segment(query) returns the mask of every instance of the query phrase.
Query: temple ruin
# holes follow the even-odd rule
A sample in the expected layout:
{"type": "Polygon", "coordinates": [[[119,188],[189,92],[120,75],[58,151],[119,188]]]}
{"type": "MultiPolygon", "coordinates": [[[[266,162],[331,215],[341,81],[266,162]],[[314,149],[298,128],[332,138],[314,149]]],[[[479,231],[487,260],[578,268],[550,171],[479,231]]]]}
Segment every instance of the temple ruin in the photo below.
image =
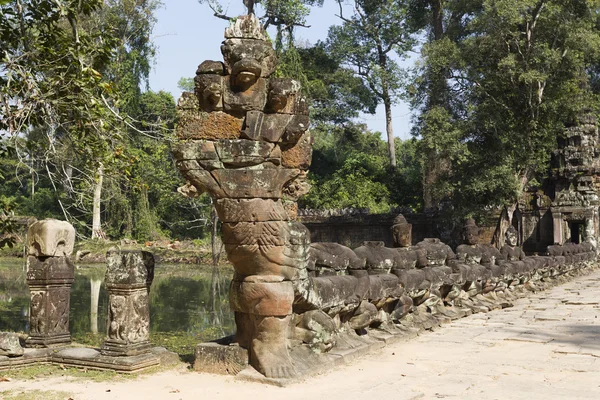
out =
{"type": "MultiPolygon", "coordinates": [[[[297,81],[273,76],[278,62],[268,37],[255,15],[240,16],[226,31],[222,48],[223,61],[203,61],[196,72],[196,93],[184,93],[178,103],[177,143],[172,151],[187,185],[179,190],[189,195],[206,192],[212,196],[222,227],[223,243],[235,273],[230,286],[230,305],[235,315],[236,332],[233,336],[196,346],[194,370],[234,374],[241,378],[279,384],[321,372],[397,340],[410,338],[467,315],[511,306],[515,300],[596,268],[598,254],[597,123],[589,116],[566,130],[565,138],[554,155],[555,166],[549,186],[524,196],[500,245],[490,246],[491,232],[468,219],[460,231],[461,244],[452,248],[423,227],[414,235],[412,221],[430,222],[403,214],[384,217],[372,228],[342,244],[331,241],[311,241],[311,231],[298,220],[297,200],[310,189],[305,177],[311,161],[312,141],[309,129],[308,106],[297,81]]],[[[71,347],[68,328],[70,289],[73,278],[72,252],[75,235],[72,225],[50,219],[32,225],[29,230],[28,282],[31,294],[30,335],[23,350],[15,334],[0,333],[0,369],[13,368],[40,362],[133,372],[161,363],[161,351],[149,343],[149,293],[153,278],[155,260],[149,252],[109,250],[106,283],[109,294],[107,337],[100,349],[71,347]]]]}

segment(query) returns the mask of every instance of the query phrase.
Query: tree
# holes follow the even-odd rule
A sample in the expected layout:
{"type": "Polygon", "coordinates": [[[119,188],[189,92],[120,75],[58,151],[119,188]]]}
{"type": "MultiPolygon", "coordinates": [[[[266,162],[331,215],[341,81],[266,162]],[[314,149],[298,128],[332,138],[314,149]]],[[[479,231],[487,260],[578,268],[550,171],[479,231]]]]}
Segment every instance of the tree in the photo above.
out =
{"type": "Polygon", "coordinates": [[[598,60],[600,39],[597,20],[598,1],[506,0],[462,1],[445,1],[449,13],[445,20],[447,36],[426,47],[425,67],[444,72],[451,99],[441,107],[431,107],[422,116],[421,129],[430,129],[422,138],[429,140],[428,146],[439,145],[438,140],[444,138],[456,144],[448,154],[452,163],[452,172],[442,178],[448,187],[447,197],[452,200],[454,210],[466,216],[484,207],[513,205],[532,179],[541,180],[547,171],[549,158],[565,125],[575,120],[578,113],[593,106],[591,94],[585,72],[598,60]]]}
{"type": "Polygon", "coordinates": [[[414,46],[415,41],[413,37],[414,31],[407,16],[408,10],[408,3],[396,0],[355,0],[353,13],[349,18],[344,15],[342,2],[338,1],[340,8],[339,16],[343,22],[341,26],[332,26],[329,31],[327,42],[328,51],[343,65],[350,67],[357,76],[361,78],[383,105],[385,110],[389,157],[391,166],[395,168],[396,162],[391,107],[400,94],[404,74],[393,57],[401,57],[414,46]]]}
{"type": "MultiPolygon", "coordinates": [[[[102,2],[95,0],[41,2],[33,1],[13,0],[4,2],[0,7],[0,34],[3,44],[3,52],[0,61],[0,129],[7,131],[9,144],[14,147],[20,165],[30,170],[33,176],[36,172],[31,166],[36,162],[24,146],[28,141],[22,139],[38,130],[40,143],[44,142],[35,157],[46,171],[52,185],[56,185],[56,156],[64,146],[69,146],[73,157],[98,162],[97,154],[104,154],[119,135],[114,129],[115,119],[105,101],[112,93],[111,85],[99,71],[111,60],[113,39],[102,30],[90,32],[82,28],[82,21],[100,9],[102,2]]],[[[69,214],[59,198],[59,203],[65,218],[69,220],[69,214]]],[[[31,184],[33,194],[33,178],[31,184]]]]}

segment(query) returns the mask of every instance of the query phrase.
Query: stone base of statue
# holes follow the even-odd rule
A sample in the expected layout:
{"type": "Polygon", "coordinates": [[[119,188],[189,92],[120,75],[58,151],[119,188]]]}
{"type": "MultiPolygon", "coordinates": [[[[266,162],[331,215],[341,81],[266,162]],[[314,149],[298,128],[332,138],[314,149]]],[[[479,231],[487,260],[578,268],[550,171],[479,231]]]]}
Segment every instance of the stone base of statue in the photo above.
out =
{"type": "Polygon", "coordinates": [[[52,361],[61,365],[68,366],[100,370],[110,370],[123,373],[132,373],[141,371],[154,366],[160,365],[161,361],[159,355],[153,353],[151,346],[145,350],[145,353],[131,356],[121,356],[117,357],[105,355],[96,349],[86,348],[70,348],[62,350],[52,355],[52,361]]]}
{"type": "Polygon", "coordinates": [[[129,356],[133,356],[141,354],[148,353],[152,347],[151,343],[147,341],[140,343],[134,343],[130,344],[126,343],[122,343],[117,341],[113,341],[109,339],[104,342],[101,348],[101,352],[103,355],[116,357],[129,356]]]}

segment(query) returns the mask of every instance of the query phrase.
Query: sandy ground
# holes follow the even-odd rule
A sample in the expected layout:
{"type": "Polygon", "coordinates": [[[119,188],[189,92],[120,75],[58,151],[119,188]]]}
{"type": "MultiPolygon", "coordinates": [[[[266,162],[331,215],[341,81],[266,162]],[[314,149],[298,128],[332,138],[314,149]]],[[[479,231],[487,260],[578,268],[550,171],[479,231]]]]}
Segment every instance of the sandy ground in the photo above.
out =
{"type": "Polygon", "coordinates": [[[94,383],[67,377],[49,378],[31,381],[0,382],[0,399],[4,390],[13,394],[35,390],[67,391],[73,400],[153,399],[247,399],[251,400],[292,399],[369,399],[371,395],[395,400],[448,398],[467,399],[600,399],[600,271],[544,292],[517,301],[514,307],[463,318],[434,332],[426,333],[409,342],[394,344],[330,372],[284,388],[238,381],[232,377],[195,373],[183,369],[142,376],[130,381],[94,383]]]}

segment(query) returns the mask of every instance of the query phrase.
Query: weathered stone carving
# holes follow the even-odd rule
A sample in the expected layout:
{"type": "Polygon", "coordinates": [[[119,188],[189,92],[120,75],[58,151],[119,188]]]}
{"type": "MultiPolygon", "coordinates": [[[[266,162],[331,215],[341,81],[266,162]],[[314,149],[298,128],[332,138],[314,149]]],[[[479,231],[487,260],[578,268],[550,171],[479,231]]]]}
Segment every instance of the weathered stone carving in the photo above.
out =
{"type": "Polygon", "coordinates": [[[35,222],[28,228],[28,254],[37,257],[53,257],[70,256],[73,250],[75,239],[75,230],[72,225],[65,221],[61,221],[54,219],[47,219],[35,222]]]}
{"type": "Polygon", "coordinates": [[[29,347],[44,347],[67,344],[71,342],[69,327],[70,290],[74,279],[74,266],[69,258],[73,250],[75,230],[69,223],[51,219],[36,222],[30,226],[28,233],[29,255],[27,261],[27,282],[29,287],[31,299],[30,306],[30,332],[25,344],[29,347]]]}
{"type": "Polygon", "coordinates": [[[107,253],[107,269],[105,282],[109,295],[107,333],[107,338],[101,348],[101,354],[111,356],[132,356],[148,352],[151,347],[149,339],[150,318],[148,296],[154,273],[154,258],[151,253],[144,251],[122,251],[112,248],[107,253]]]}
{"type": "MultiPolygon", "coordinates": [[[[181,140],[173,151],[182,175],[199,191],[208,192],[215,200],[216,210],[223,224],[225,249],[236,272],[230,289],[231,305],[235,313],[237,327],[236,340],[242,347],[248,348],[250,364],[268,377],[292,377],[296,372],[288,352],[296,283],[308,279],[309,235],[304,226],[295,222],[298,197],[307,192],[306,170],[310,164],[312,140],[308,131],[308,108],[297,81],[271,77],[277,65],[275,53],[256,16],[250,15],[238,18],[226,33],[221,49],[225,62],[205,61],[197,68],[195,99],[185,93],[179,103],[180,122],[176,130],[181,140]]],[[[304,323],[305,329],[314,324],[304,323]]]]}

